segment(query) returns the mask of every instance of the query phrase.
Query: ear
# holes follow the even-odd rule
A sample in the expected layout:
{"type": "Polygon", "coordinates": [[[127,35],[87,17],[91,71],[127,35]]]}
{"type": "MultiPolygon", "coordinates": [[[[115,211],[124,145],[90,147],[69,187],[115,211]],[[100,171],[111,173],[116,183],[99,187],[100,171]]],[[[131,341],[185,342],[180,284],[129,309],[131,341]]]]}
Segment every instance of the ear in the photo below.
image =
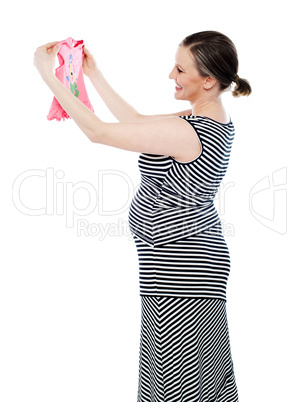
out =
{"type": "Polygon", "coordinates": [[[217,82],[217,81],[214,77],[210,76],[209,76],[205,78],[204,84],[204,88],[207,89],[211,89],[217,82]]]}

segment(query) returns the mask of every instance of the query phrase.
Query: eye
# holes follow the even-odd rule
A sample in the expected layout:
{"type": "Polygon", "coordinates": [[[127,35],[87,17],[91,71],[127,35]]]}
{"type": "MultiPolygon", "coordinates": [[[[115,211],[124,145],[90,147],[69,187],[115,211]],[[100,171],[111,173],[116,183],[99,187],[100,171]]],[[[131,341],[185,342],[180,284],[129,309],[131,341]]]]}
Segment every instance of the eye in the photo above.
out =
{"type": "Polygon", "coordinates": [[[177,66],[177,71],[180,73],[184,72],[177,66]]]}

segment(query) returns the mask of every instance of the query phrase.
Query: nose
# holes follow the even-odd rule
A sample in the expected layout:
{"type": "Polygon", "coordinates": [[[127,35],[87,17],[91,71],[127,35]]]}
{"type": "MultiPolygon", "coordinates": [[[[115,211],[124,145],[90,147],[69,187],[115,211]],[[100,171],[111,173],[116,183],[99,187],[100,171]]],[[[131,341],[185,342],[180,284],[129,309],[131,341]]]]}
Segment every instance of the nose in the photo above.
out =
{"type": "Polygon", "coordinates": [[[175,65],[169,75],[170,80],[171,79],[175,79],[176,75],[175,73],[176,69],[175,71],[175,65]]]}

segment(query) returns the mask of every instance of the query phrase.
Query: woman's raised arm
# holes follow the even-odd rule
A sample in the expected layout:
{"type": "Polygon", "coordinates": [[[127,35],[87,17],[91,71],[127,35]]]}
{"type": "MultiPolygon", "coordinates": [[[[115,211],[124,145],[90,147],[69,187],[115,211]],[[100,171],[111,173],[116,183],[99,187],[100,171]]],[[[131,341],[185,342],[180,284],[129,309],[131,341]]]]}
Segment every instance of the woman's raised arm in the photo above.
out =
{"type": "Polygon", "coordinates": [[[95,59],[86,47],[84,48],[83,71],[88,77],[110,111],[116,117],[119,122],[141,122],[159,119],[165,117],[167,117],[191,114],[191,109],[170,114],[152,115],[143,115],[139,113],[118,94],[109,84],[97,66],[95,59]]]}
{"type": "Polygon", "coordinates": [[[200,144],[194,130],[189,123],[184,120],[177,117],[166,117],[149,121],[143,121],[112,123],[105,123],[102,121],[64,86],[57,78],[54,73],[54,60],[58,50],[58,46],[57,42],[53,42],[38,48],[35,53],[34,63],[44,81],[49,87],[62,107],[75,122],[88,138],[93,142],[142,153],[148,153],[172,156],[176,159],[192,160],[201,152],[200,144]]]}
{"type": "Polygon", "coordinates": [[[62,107],[76,123],[88,138],[93,142],[131,151],[171,156],[180,161],[188,161],[193,159],[199,155],[201,150],[199,141],[195,132],[191,125],[184,120],[174,116],[151,120],[152,121],[143,121],[112,123],[106,123],[102,121],[88,108],[77,98],[52,74],[43,79],[45,81],[62,107]]]}

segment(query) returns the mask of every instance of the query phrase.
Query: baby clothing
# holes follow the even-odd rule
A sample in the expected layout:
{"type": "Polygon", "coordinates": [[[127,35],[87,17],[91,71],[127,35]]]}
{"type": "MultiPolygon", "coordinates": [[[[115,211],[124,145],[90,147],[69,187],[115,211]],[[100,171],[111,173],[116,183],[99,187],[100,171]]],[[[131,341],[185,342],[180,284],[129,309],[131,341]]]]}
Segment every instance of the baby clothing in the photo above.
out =
{"type": "MultiPolygon", "coordinates": [[[[59,52],[57,54],[60,65],[55,71],[56,76],[72,93],[76,97],[91,110],[95,112],[90,102],[85,86],[83,75],[82,63],[83,57],[83,50],[84,40],[75,40],[70,37],[65,40],[59,42],[60,46],[59,52]]],[[[59,121],[63,118],[63,120],[71,118],[61,106],[54,96],[47,119],[51,120],[55,119],[59,121]]]]}

